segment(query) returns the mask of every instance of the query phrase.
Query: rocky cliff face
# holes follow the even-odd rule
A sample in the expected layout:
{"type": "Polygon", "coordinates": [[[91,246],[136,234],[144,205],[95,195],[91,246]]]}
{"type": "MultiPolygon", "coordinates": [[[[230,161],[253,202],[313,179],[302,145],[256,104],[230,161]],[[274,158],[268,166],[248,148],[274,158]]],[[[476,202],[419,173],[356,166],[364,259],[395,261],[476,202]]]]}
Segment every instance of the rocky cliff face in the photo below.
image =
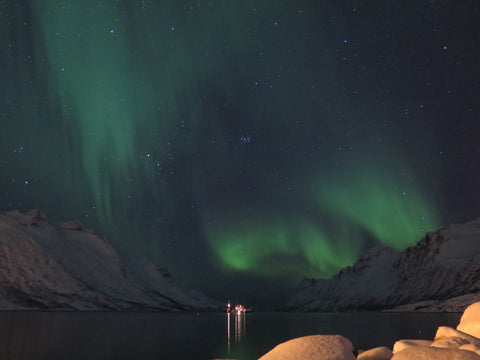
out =
{"type": "Polygon", "coordinates": [[[33,210],[25,214],[15,211],[0,213],[0,309],[53,309],[76,310],[187,310],[216,308],[217,304],[200,294],[183,290],[176,285],[166,270],[146,262],[127,266],[108,242],[99,232],[87,229],[79,222],[57,223],[50,222],[42,211],[33,210]]]}
{"type": "Polygon", "coordinates": [[[345,268],[332,278],[325,280],[308,279],[303,281],[298,290],[287,302],[286,309],[305,311],[340,311],[392,309],[402,306],[403,310],[462,311],[474,299],[480,295],[480,268],[480,219],[461,225],[450,225],[448,228],[429,233],[414,246],[408,248],[401,252],[385,247],[377,247],[372,249],[352,267],[345,268]]]}

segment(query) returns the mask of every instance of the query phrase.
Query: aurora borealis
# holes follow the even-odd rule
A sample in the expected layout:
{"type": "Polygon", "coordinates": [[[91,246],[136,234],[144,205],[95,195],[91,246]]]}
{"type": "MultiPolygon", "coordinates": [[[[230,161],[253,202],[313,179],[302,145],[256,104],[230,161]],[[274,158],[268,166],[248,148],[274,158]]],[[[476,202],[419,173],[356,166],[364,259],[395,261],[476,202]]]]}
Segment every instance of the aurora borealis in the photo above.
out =
{"type": "Polygon", "coordinates": [[[427,231],[480,216],[480,147],[478,143],[480,104],[480,35],[475,21],[480,17],[480,6],[472,2],[408,1],[396,4],[383,1],[245,1],[21,0],[0,2],[2,98],[0,117],[0,210],[43,208],[52,220],[79,219],[89,227],[100,229],[124,256],[147,258],[169,269],[178,281],[216,297],[268,302],[292,289],[304,277],[327,277],[355,261],[370,245],[381,244],[401,249],[417,242],[427,231]]]}

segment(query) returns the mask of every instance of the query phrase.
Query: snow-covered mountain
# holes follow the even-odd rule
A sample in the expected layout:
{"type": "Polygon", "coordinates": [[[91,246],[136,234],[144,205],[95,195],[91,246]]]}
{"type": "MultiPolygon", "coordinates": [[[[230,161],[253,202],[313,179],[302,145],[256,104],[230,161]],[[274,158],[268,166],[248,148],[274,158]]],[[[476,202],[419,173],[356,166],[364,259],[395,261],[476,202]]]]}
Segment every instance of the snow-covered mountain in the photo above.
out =
{"type": "Polygon", "coordinates": [[[469,304],[480,299],[480,218],[469,223],[458,225],[451,225],[444,229],[428,233],[414,246],[409,247],[402,252],[386,247],[375,247],[351,267],[344,268],[336,275],[326,280],[306,279],[301,283],[299,288],[287,302],[286,309],[304,311],[345,311],[390,309],[434,311],[462,311],[469,304]]]}
{"type": "Polygon", "coordinates": [[[218,304],[199,293],[184,290],[175,284],[167,270],[146,262],[127,265],[102,235],[98,231],[87,229],[79,222],[56,223],[50,222],[43,211],[33,210],[25,214],[15,211],[0,213],[0,309],[43,309],[86,310],[188,310],[211,309],[217,308],[218,304]]]}

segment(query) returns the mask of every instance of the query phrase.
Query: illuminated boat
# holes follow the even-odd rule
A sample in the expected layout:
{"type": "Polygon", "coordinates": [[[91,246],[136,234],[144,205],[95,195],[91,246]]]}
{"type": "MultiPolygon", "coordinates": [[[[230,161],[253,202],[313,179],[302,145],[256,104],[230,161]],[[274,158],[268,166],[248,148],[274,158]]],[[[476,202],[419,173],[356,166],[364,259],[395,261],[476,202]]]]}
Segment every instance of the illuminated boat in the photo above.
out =
{"type": "Polygon", "coordinates": [[[251,311],[251,309],[248,309],[243,306],[244,305],[238,304],[233,307],[232,307],[230,302],[228,302],[225,312],[229,313],[242,314],[246,313],[251,311]]]}

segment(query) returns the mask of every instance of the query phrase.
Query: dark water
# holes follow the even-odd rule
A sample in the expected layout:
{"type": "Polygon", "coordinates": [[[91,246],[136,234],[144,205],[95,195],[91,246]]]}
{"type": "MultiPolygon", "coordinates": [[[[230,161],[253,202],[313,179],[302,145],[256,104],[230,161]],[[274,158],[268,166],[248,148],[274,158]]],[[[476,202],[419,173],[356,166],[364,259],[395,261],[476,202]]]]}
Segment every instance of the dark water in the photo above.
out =
{"type": "Polygon", "coordinates": [[[415,338],[432,339],[437,327],[443,325],[456,327],[461,314],[410,314],[388,313],[342,313],[338,314],[322,313],[299,314],[293,313],[249,313],[245,315],[209,314],[121,313],[15,312],[0,312],[0,360],[45,359],[53,360],[100,359],[145,359],[167,359],[171,360],[230,358],[242,360],[256,359],[281,342],[296,337],[314,334],[339,334],[347,336],[358,349],[365,349],[383,345],[391,347],[396,339],[415,338]]]}

